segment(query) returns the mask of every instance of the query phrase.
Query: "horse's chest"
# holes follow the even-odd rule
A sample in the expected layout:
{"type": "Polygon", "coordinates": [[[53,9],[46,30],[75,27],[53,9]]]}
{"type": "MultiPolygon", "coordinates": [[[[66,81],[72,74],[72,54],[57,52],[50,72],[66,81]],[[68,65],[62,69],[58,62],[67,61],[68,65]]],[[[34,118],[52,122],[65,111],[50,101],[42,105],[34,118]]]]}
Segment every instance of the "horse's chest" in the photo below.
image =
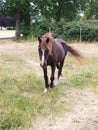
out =
{"type": "Polygon", "coordinates": [[[54,63],[55,62],[55,58],[51,55],[52,56],[49,56],[47,61],[47,65],[50,65],[54,63]]]}

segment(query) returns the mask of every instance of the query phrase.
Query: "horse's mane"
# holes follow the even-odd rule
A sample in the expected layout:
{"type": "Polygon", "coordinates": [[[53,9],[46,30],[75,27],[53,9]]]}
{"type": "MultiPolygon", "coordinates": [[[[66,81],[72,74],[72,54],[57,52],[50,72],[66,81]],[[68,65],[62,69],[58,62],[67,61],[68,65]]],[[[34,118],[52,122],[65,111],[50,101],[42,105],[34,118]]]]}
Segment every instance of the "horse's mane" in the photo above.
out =
{"type": "Polygon", "coordinates": [[[51,54],[52,49],[52,45],[54,42],[53,43],[54,39],[51,32],[49,32],[45,33],[44,35],[42,35],[41,39],[48,38],[49,38],[49,43],[48,41],[47,47],[49,51],[50,56],[51,54]]]}
{"type": "Polygon", "coordinates": [[[44,34],[41,38],[51,38],[49,39],[53,38],[52,33],[50,32],[48,32],[44,34]]]}

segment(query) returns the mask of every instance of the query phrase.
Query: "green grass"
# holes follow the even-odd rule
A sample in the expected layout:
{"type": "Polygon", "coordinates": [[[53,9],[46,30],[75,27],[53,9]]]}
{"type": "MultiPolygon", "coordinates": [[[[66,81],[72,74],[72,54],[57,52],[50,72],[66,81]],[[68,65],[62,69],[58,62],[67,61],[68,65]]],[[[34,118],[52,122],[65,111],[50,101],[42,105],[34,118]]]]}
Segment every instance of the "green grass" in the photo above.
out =
{"type": "Polygon", "coordinates": [[[43,84],[42,80],[34,77],[36,76],[29,75],[25,75],[27,76],[20,77],[20,78],[24,79],[20,81],[20,79],[18,82],[19,77],[17,78],[10,78],[2,83],[2,86],[0,86],[0,125],[1,129],[12,129],[17,128],[21,126],[22,127],[28,124],[39,116],[46,117],[50,115],[50,114],[57,115],[61,113],[61,110],[66,110],[69,108],[63,108],[64,104],[61,103],[60,102],[58,106],[59,90],[55,88],[55,92],[51,91],[49,93],[45,94],[42,93],[43,87],[42,88],[43,84]]]}
{"type": "Polygon", "coordinates": [[[74,75],[70,76],[69,80],[67,80],[66,85],[70,86],[71,87],[81,87],[82,88],[91,86],[90,87],[92,86],[95,87],[98,85],[98,67],[96,66],[97,67],[93,66],[92,67],[86,68],[84,69],[86,70],[78,71],[81,73],[76,74],[72,74],[74,75]]]}
{"type": "Polygon", "coordinates": [[[66,60],[65,65],[63,69],[63,74],[65,79],[63,83],[60,83],[57,87],[48,90],[50,91],[46,94],[43,93],[44,85],[44,81],[42,76],[39,76],[42,71],[38,73],[35,72],[36,66],[34,65],[27,65],[24,57],[30,57],[30,59],[32,54],[32,56],[36,63],[37,52],[36,50],[32,50],[34,51],[34,56],[28,49],[28,53],[26,52],[23,58],[21,55],[17,54],[1,53],[0,56],[0,130],[14,130],[19,129],[24,130],[25,127],[28,130],[30,123],[31,123],[35,120],[40,117],[42,118],[46,118],[51,115],[54,118],[67,112],[71,110],[74,104],[74,97],[71,93],[73,91],[79,89],[84,89],[88,87],[90,88],[94,88],[98,87],[98,58],[97,56],[92,58],[94,60],[89,59],[86,64],[82,65],[79,65],[73,58],[69,57],[66,60]],[[68,92],[69,90],[70,92],[69,94],[68,92]]]}

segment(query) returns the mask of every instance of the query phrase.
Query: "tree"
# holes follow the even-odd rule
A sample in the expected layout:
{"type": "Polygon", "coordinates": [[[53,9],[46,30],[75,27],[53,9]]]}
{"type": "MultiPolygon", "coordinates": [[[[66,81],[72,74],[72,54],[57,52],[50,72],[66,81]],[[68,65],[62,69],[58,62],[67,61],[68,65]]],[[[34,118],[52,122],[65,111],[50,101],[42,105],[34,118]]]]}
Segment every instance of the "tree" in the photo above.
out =
{"type": "Polygon", "coordinates": [[[85,11],[85,15],[87,19],[98,19],[98,0],[89,0],[89,2],[87,4],[87,9],[85,11]]]}
{"type": "Polygon", "coordinates": [[[15,17],[16,21],[16,39],[19,39],[20,33],[20,24],[21,18],[23,18],[25,25],[25,26],[29,26],[30,24],[30,0],[9,0],[3,1],[5,0],[0,0],[0,4],[2,4],[1,8],[0,6],[0,10],[4,15],[5,13],[8,14],[13,15],[15,17]]]}
{"type": "Polygon", "coordinates": [[[84,12],[84,11],[86,7],[86,3],[89,1],[87,0],[88,1],[82,0],[35,0],[33,1],[36,6],[36,9],[40,11],[38,12],[40,12],[42,16],[44,16],[48,19],[54,18],[55,20],[59,22],[62,18],[66,19],[68,21],[73,20],[80,14],[78,13],[84,12]]]}
{"type": "Polygon", "coordinates": [[[92,16],[96,16],[94,17],[98,18],[98,0],[0,0],[0,5],[1,3],[0,9],[3,13],[4,14],[6,13],[14,15],[16,19],[16,38],[18,39],[20,35],[20,21],[22,21],[23,22],[25,26],[30,26],[30,17],[33,16],[33,19],[36,15],[38,19],[38,17],[39,15],[47,19],[48,23],[53,19],[58,23],[60,22],[62,18],[66,21],[71,21],[77,18],[77,16],[79,16],[81,12],[85,14],[87,18],[91,18],[92,16]]]}
{"type": "Polygon", "coordinates": [[[28,0],[13,0],[15,1],[11,0],[6,0],[7,9],[10,13],[11,14],[12,13],[13,15],[13,12],[16,19],[16,39],[19,39],[20,33],[20,24],[21,16],[24,15],[25,15],[25,20],[24,18],[25,24],[26,25],[30,25],[30,8],[29,10],[30,6],[30,1],[28,0]]]}

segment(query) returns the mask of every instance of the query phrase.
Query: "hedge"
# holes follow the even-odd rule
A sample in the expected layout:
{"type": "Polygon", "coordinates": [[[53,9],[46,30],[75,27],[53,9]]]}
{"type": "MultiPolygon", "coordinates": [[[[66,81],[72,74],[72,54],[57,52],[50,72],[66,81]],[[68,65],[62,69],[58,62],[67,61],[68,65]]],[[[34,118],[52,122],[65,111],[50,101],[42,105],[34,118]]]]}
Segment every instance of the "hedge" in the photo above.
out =
{"type": "Polygon", "coordinates": [[[26,29],[26,33],[25,33],[25,29],[23,34],[27,34],[31,36],[36,37],[43,35],[45,32],[49,31],[49,29],[53,32],[54,36],[55,37],[62,38],[67,41],[79,41],[80,37],[80,26],[81,28],[81,37],[82,41],[98,41],[98,21],[78,21],[66,22],[63,18],[60,22],[56,22],[54,19],[50,20],[43,19],[42,21],[41,19],[41,21],[37,23],[33,23],[31,27],[28,31],[29,32],[28,34],[26,29]]]}

